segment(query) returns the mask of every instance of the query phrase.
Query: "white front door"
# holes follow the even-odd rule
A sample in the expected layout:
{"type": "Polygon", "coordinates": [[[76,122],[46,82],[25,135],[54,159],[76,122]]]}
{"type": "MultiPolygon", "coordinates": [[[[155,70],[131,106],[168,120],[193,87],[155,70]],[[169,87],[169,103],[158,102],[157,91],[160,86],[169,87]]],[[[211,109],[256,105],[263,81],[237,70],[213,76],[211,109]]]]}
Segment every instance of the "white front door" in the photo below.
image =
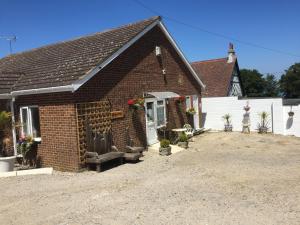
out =
{"type": "Polygon", "coordinates": [[[165,100],[163,99],[146,99],[145,103],[146,115],[146,128],[147,142],[149,146],[158,142],[157,129],[158,129],[166,125],[166,113],[165,100]]]}
{"type": "Polygon", "coordinates": [[[148,145],[151,145],[158,142],[156,127],[155,114],[155,102],[154,100],[152,101],[146,101],[145,106],[146,104],[146,129],[147,141],[148,145]]]}
{"type": "Polygon", "coordinates": [[[192,98],[193,102],[193,106],[196,112],[196,114],[194,114],[194,119],[193,117],[194,123],[194,129],[198,129],[200,128],[199,121],[199,104],[198,97],[197,95],[193,95],[192,98]]]}

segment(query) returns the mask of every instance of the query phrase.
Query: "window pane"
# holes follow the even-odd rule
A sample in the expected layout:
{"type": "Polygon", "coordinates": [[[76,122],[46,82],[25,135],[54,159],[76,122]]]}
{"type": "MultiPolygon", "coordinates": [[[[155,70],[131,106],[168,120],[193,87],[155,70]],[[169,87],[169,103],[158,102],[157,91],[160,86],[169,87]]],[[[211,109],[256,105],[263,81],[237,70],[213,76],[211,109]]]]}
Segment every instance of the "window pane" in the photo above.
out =
{"type": "Polygon", "coordinates": [[[191,101],[190,96],[186,96],[186,108],[189,109],[191,108],[191,101]]]}
{"type": "Polygon", "coordinates": [[[35,137],[40,137],[40,126],[39,115],[39,111],[37,107],[33,107],[35,108],[30,108],[31,112],[32,130],[32,136],[35,137]]]}
{"type": "Polygon", "coordinates": [[[157,108],[157,126],[160,126],[165,124],[165,119],[164,106],[161,106],[157,108]]]}
{"type": "Polygon", "coordinates": [[[22,111],[21,115],[22,117],[22,121],[23,133],[25,135],[29,135],[28,132],[29,134],[28,129],[28,113],[27,108],[22,108],[21,111],[22,109],[21,113],[22,111]]]}
{"type": "Polygon", "coordinates": [[[147,122],[153,122],[154,120],[154,113],[153,106],[153,102],[149,102],[146,104],[147,112],[147,122]]]}

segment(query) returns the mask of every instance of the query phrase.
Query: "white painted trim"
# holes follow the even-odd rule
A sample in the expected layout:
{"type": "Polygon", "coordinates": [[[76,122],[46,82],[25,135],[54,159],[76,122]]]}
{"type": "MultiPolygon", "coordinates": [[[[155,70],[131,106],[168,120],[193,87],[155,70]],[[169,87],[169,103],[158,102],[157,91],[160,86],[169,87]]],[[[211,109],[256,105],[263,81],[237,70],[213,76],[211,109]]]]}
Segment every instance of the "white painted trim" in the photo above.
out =
{"type": "Polygon", "coordinates": [[[24,131],[24,127],[22,125],[21,130],[22,134],[26,135],[30,135],[31,136],[35,139],[39,140],[40,142],[41,138],[42,137],[33,137],[33,132],[32,117],[32,113],[31,109],[33,108],[37,108],[39,111],[39,107],[36,105],[31,105],[27,106],[24,106],[20,107],[20,118],[21,124],[25,123],[23,121],[23,114],[22,110],[25,109],[27,110],[27,130],[26,134],[24,131]]]}
{"type": "Polygon", "coordinates": [[[77,81],[73,83],[74,89],[74,91],[78,90],[79,88],[94,76],[101,70],[110,63],[121,54],[131,46],[142,37],[149,31],[157,25],[161,21],[157,20],[151,24],[133,38],[128,42],[124,45],[112,55],[99,65],[98,65],[87,74],[80,80],[77,81]]]}
{"type": "Polygon", "coordinates": [[[14,107],[14,103],[15,99],[13,98],[12,97],[10,104],[11,109],[12,127],[13,144],[14,152],[15,157],[17,154],[17,150],[16,135],[15,120],[14,107]]]}
{"type": "Polygon", "coordinates": [[[196,72],[194,70],[191,65],[186,58],[183,53],[178,46],[175,41],[170,34],[167,29],[161,21],[159,21],[158,25],[167,37],[168,39],[176,50],[179,55],[186,65],[198,83],[204,90],[205,88],[205,86],[198,76],[196,72]]]}
{"type": "Polygon", "coordinates": [[[11,96],[29,95],[34,94],[52,93],[61,92],[67,92],[69,91],[74,92],[74,86],[72,85],[67,85],[65,86],[50,87],[44,88],[30,89],[26,90],[14,91],[11,92],[11,96]]]}

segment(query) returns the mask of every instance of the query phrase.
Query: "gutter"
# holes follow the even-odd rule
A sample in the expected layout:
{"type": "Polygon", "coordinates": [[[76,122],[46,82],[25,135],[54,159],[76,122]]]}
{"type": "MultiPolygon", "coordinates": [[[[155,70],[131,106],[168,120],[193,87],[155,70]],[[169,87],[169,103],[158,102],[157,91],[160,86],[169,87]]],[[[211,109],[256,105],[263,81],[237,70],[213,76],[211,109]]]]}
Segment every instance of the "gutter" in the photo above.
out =
{"type": "Polygon", "coordinates": [[[49,93],[66,92],[73,92],[74,90],[74,86],[72,85],[68,85],[64,86],[60,86],[54,87],[42,88],[32,89],[16,91],[12,91],[10,94],[12,97],[17,96],[25,95],[38,94],[49,93]]]}
{"type": "Polygon", "coordinates": [[[76,90],[76,86],[74,85],[68,85],[64,86],[50,87],[45,88],[41,88],[24,90],[15,91],[9,92],[11,93],[0,94],[0,99],[12,99],[15,97],[24,95],[41,94],[48,93],[67,92],[73,92],[76,90]]]}

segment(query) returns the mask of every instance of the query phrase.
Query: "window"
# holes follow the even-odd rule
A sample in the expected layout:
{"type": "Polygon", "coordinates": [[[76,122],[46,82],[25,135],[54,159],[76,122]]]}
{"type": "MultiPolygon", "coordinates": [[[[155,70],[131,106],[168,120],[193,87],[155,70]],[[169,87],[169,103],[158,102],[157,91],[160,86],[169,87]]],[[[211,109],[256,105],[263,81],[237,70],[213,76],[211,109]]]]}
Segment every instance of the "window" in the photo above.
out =
{"type": "Polygon", "coordinates": [[[186,110],[190,110],[188,109],[192,108],[192,101],[191,96],[186,96],[186,110]]]}
{"type": "Polygon", "coordinates": [[[153,122],[154,120],[154,107],[153,109],[154,104],[153,102],[149,102],[146,104],[147,110],[146,109],[147,115],[147,121],[149,122],[153,122]]]}
{"type": "Polygon", "coordinates": [[[22,126],[22,133],[27,136],[31,136],[34,138],[40,138],[40,126],[39,115],[39,111],[37,106],[31,106],[27,107],[21,107],[20,110],[20,115],[22,126]]]}
{"type": "Polygon", "coordinates": [[[165,115],[165,104],[163,100],[159,100],[158,102],[157,100],[157,126],[159,127],[164,126],[166,122],[165,115]]]}

